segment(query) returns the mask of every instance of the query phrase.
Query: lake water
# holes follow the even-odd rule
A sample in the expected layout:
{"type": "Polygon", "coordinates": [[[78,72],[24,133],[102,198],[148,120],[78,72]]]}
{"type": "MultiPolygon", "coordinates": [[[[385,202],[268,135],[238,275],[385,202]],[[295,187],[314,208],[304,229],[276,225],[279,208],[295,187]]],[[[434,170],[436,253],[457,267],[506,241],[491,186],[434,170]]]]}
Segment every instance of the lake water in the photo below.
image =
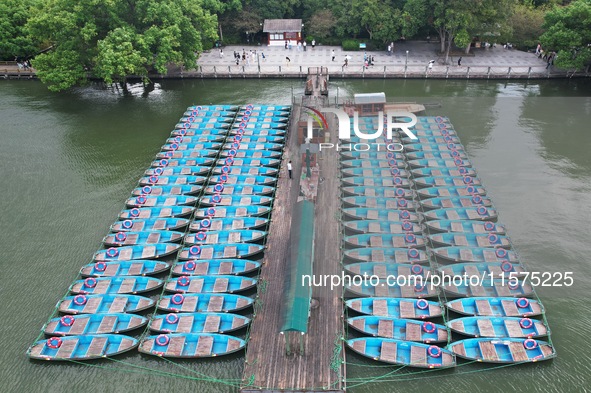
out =
{"type": "MultiPolygon", "coordinates": [[[[166,361],[135,354],[88,364],[32,362],[24,355],[82,265],[88,262],[134,186],[159,149],[186,107],[193,104],[226,103],[264,103],[287,104],[304,89],[301,81],[278,80],[166,81],[147,93],[137,86],[126,95],[92,86],[60,94],[49,93],[40,83],[29,81],[0,81],[0,157],[1,182],[0,289],[3,349],[0,353],[1,392],[143,392],[162,391],[235,392],[242,373],[243,356],[224,357],[211,361],[166,361]]],[[[529,392],[583,392],[591,385],[591,343],[589,339],[591,270],[588,228],[591,221],[591,132],[591,85],[590,81],[538,81],[522,82],[413,80],[363,81],[346,80],[332,83],[331,100],[335,99],[337,88],[340,100],[354,93],[384,91],[390,101],[411,101],[430,104],[428,114],[448,116],[458,132],[515,245],[530,271],[574,272],[573,287],[541,287],[536,289],[546,308],[558,358],[550,362],[514,367],[491,367],[466,365],[444,372],[407,373],[361,359],[347,351],[349,387],[353,393],[428,390],[466,392],[520,391],[529,392]],[[364,383],[368,378],[388,374],[378,383],[364,383]]]]}

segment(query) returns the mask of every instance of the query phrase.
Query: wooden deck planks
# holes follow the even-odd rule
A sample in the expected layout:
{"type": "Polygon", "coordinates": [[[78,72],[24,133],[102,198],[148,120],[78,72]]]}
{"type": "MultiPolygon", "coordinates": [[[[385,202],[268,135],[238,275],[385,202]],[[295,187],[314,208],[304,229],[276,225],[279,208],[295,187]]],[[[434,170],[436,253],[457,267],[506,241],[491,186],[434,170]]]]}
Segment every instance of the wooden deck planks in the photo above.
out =
{"type": "Polygon", "coordinates": [[[386,361],[392,363],[397,363],[397,345],[396,343],[384,341],[382,343],[380,355],[380,360],[386,361]]]}

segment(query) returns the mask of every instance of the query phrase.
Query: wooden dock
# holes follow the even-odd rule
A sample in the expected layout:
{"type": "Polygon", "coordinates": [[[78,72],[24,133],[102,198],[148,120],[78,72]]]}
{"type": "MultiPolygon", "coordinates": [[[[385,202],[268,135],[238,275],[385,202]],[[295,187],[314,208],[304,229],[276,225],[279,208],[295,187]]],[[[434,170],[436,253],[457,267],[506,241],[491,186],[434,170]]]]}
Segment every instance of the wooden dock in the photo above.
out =
{"type": "MultiPolygon", "coordinates": [[[[299,332],[280,333],[286,302],[284,295],[285,282],[290,273],[289,258],[289,241],[293,207],[299,195],[299,180],[302,166],[296,134],[296,125],[301,113],[299,107],[295,105],[292,116],[290,135],[283,161],[268,239],[260,280],[266,290],[259,290],[259,306],[255,307],[256,315],[251,326],[241,389],[242,393],[299,391],[314,392],[343,392],[345,388],[344,382],[343,343],[341,339],[343,331],[341,288],[331,290],[330,286],[313,288],[313,304],[307,334],[301,336],[299,332]],[[292,159],[294,177],[291,181],[287,175],[286,162],[292,159]]],[[[324,154],[320,167],[320,176],[325,179],[319,184],[315,213],[314,275],[327,275],[340,274],[339,223],[337,213],[339,202],[335,197],[339,195],[338,160],[337,153],[324,154]]]]}

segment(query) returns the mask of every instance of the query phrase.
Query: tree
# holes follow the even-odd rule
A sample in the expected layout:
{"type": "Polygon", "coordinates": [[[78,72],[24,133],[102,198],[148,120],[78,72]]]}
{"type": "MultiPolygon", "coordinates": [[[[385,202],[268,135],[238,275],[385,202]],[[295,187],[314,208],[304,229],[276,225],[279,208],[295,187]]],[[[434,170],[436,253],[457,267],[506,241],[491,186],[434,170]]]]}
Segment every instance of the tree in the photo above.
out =
{"type": "Polygon", "coordinates": [[[349,3],[350,7],[344,19],[341,23],[346,26],[345,30],[355,36],[364,31],[368,34],[370,40],[375,39],[384,42],[399,39],[402,25],[401,18],[401,11],[395,7],[390,0],[353,0],[349,3]]]}
{"type": "Polygon", "coordinates": [[[316,38],[321,39],[327,38],[333,34],[333,30],[337,22],[337,21],[331,10],[325,9],[316,12],[312,15],[310,19],[307,23],[308,28],[307,30],[309,34],[316,38]]]}
{"type": "Polygon", "coordinates": [[[544,31],[543,25],[544,21],[544,16],[546,12],[544,8],[538,8],[534,7],[530,4],[517,4],[514,9],[509,19],[509,23],[511,28],[512,34],[511,42],[520,47],[535,47],[544,31]]]}
{"type": "Polygon", "coordinates": [[[560,67],[576,69],[580,69],[591,62],[591,28],[591,0],[577,0],[565,7],[555,7],[545,15],[544,27],[548,30],[541,37],[542,46],[548,50],[552,50],[558,53],[555,64],[560,67]]]}
{"type": "Polygon", "coordinates": [[[5,60],[12,60],[16,57],[26,58],[31,56],[38,51],[38,44],[29,34],[25,27],[31,8],[37,3],[33,0],[2,0],[0,3],[0,59],[5,60]]]}
{"type": "Polygon", "coordinates": [[[125,82],[126,76],[133,75],[145,77],[152,71],[166,73],[168,63],[182,64],[188,68],[195,68],[196,53],[201,52],[205,44],[215,40],[217,19],[202,7],[201,0],[46,0],[30,17],[27,27],[32,35],[52,45],[51,50],[36,57],[33,62],[39,77],[52,90],[62,90],[85,81],[89,72],[108,82],[125,82]]]}

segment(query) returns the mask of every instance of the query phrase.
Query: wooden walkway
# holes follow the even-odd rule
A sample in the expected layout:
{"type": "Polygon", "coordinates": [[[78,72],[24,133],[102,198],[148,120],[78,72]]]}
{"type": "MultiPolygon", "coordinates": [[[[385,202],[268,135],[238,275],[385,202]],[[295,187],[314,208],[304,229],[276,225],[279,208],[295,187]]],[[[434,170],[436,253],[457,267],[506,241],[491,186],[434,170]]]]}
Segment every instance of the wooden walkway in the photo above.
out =
{"type": "MultiPolygon", "coordinates": [[[[285,306],[284,292],[285,282],[290,273],[288,256],[290,232],[293,207],[299,195],[299,178],[301,162],[296,135],[296,124],[300,114],[299,106],[293,109],[291,134],[283,161],[268,239],[260,281],[266,281],[266,290],[259,293],[261,305],[251,326],[241,389],[242,393],[293,391],[320,392],[344,392],[343,378],[344,366],[333,361],[335,342],[342,348],[342,341],[338,340],[343,332],[341,289],[331,291],[329,287],[313,288],[313,298],[318,301],[318,307],[312,309],[307,334],[302,336],[303,352],[300,351],[300,334],[295,332],[284,335],[280,334],[285,306]],[[285,169],[288,159],[292,160],[294,171],[294,179],[290,180],[285,169]],[[286,338],[290,340],[291,355],[287,355],[286,338]]],[[[321,183],[316,201],[314,274],[340,274],[339,226],[336,216],[339,203],[335,198],[338,194],[337,159],[335,152],[333,157],[325,156],[320,165],[321,175],[325,180],[321,183]]],[[[343,351],[339,356],[341,361],[343,351]]]]}

